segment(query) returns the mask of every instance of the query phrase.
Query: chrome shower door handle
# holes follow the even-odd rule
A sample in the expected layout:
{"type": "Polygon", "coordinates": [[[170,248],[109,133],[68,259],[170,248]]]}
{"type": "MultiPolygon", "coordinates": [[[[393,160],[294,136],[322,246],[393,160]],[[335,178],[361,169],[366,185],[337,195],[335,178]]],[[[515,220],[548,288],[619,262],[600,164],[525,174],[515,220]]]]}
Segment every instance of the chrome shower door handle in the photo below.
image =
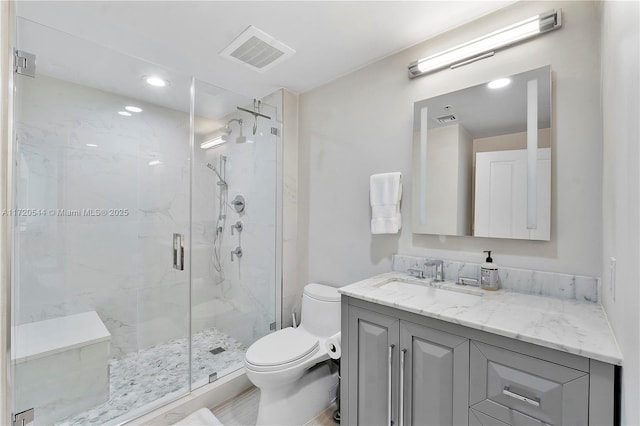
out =
{"type": "Polygon", "coordinates": [[[173,268],[177,270],[184,270],[184,235],[175,233],[173,235],[173,268]]]}

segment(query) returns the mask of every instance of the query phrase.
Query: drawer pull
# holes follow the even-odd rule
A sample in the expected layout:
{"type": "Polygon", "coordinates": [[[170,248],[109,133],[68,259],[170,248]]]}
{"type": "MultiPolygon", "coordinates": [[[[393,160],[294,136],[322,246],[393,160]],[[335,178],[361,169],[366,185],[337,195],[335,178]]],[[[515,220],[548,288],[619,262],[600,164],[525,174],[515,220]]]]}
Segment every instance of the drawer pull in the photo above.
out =
{"type": "Polygon", "coordinates": [[[540,407],[540,400],[536,398],[537,399],[532,399],[518,394],[511,391],[509,387],[505,386],[503,390],[503,395],[505,395],[527,403],[532,405],[536,407],[540,407]]]}

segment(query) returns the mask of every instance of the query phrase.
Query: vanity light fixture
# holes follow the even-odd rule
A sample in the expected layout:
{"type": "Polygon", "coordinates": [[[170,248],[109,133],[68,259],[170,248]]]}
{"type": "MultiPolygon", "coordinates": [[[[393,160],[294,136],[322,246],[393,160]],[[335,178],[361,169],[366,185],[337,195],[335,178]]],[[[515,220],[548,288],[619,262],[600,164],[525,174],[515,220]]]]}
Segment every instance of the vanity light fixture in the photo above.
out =
{"type": "Polygon", "coordinates": [[[205,141],[200,144],[201,149],[208,149],[222,144],[227,142],[223,136],[218,136],[218,137],[211,139],[205,141]]]}
{"type": "Polygon", "coordinates": [[[494,55],[495,51],[541,34],[561,27],[561,10],[552,10],[524,20],[507,27],[483,36],[476,39],[428,57],[415,61],[408,66],[410,79],[449,67],[453,69],[494,55]]]}

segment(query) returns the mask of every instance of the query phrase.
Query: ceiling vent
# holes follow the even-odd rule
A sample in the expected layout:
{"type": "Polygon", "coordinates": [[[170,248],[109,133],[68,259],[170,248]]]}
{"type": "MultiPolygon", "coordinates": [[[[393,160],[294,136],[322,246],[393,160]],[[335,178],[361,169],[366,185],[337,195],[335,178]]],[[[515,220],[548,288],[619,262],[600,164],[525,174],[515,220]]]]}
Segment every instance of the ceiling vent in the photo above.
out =
{"type": "Polygon", "coordinates": [[[438,117],[435,117],[434,120],[439,123],[442,124],[453,122],[457,121],[458,119],[456,115],[454,114],[451,114],[442,116],[438,117]]]}
{"type": "Polygon", "coordinates": [[[219,55],[238,63],[243,64],[255,71],[262,72],[266,71],[294,54],[296,51],[259,29],[253,26],[249,26],[224,49],[219,55]]]}

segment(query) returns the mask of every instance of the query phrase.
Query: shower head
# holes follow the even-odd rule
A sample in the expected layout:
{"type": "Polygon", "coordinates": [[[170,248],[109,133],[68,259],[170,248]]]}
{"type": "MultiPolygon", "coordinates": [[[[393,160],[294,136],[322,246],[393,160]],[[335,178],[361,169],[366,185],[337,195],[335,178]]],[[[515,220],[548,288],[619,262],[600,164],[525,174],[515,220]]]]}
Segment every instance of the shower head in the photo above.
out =
{"type": "Polygon", "coordinates": [[[225,133],[222,137],[222,141],[229,142],[233,139],[231,137],[232,129],[230,126],[231,123],[236,122],[239,124],[239,131],[240,135],[235,138],[235,143],[243,143],[247,142],[247,138],[243,134],[243,120],[240,118],[233,118],[227,122],[224,128],[223,128],[225,133]]]}
{"type": "Polygon", "coordinates": [[[246,136],[243,135],[242,120],[240,120],[240,135],[237,137],[236,138],[235,142],[238,143],[243,143],[247,142],[247,140],[246,136]]]}

